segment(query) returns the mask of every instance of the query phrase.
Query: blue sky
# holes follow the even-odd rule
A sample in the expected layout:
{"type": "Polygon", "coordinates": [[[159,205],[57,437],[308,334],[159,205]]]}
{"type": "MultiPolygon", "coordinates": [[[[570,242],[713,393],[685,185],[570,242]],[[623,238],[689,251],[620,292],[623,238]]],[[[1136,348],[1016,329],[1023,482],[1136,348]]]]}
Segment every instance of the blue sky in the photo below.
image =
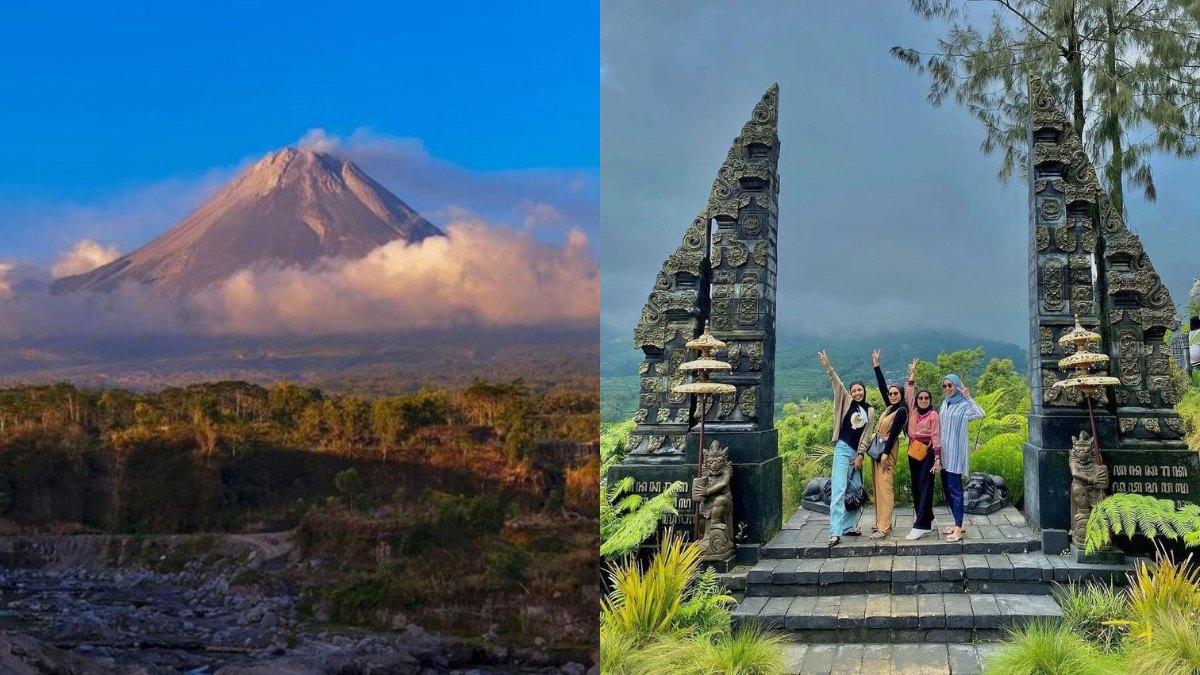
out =
{"type": "MultiPolygon", "coordinates": [[[[344,139],[367,130],[373,139],[416,139],[429,161],[496,186],[516,177],[513,190],[558,179],[586,181],[566,191],[580,201],[563,208],[592,235],[599,159],[597,63],[599,51],[597,4],[584,2],[449,3],[345,2],[111,2],[6,3],[0,27],[0,143],[0,229],[7,241],[0,255],[44,264],[77,237],[95,237],[128,251],[171,226],[246,161],[298,140],[314,128],[344,139]]],[[[406,194],[403,184],[382,181],[417,208],[435,210],[458,205],[512,220],[519,218],[494,204],[472,205],[469,194],[449,205],[436,197],[406,194]]],[[[527,200],[553,202],[553,195],[533,189],[527,200]]]]}

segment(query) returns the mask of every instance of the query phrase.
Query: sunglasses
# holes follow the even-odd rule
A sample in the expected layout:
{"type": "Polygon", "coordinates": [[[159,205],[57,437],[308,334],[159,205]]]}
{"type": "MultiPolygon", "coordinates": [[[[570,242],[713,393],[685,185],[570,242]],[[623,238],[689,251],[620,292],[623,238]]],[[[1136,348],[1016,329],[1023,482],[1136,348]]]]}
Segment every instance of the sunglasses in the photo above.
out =
{"type": "Polygon", "coordinates": [[[889,397],[896,397],[901,395],[900,392],[894,391],[888,393],[889,397]]]}
{"type": "Polygon", "coordinates": [[[955,385],[951,384],[943,384],[942,387],[944,389],[953,389],[955,385]]]}

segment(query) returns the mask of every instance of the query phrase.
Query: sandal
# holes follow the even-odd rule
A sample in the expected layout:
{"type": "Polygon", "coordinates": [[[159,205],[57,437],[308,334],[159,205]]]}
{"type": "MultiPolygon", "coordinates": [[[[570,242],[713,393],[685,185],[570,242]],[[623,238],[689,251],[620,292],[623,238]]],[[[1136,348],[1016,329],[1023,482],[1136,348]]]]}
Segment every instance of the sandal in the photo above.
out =
{"type": "Polygon", "coordinates": [[[841,539],[839,536],[831,536],[828,543],[828,547],[831,548],[839,544],[841,539]]]}
{"type": "Polygon", "coordinates": [[[856,527],[855,528],[845,531],[843,535],[850,536],[861,536],[861,530],[856,527]]]}
{"type": "Polygon", "coordinates": [[[877,530],[871,534],[869,538],[877,540],[883,539],[889,536],[891,532],[881,532],[877,530]]]}
{"type": "MultiPolygon", "coordinates": [[[[942,533],[946,535],[953,534],[956,528],[953,526],[949,526],[943,529],[942,533]]],[[[966,527],[964,526],[957,528],[957,529],[965,531],[966,527]]]]}
{"type": "Polygon", "coordinates": [[[945,538],[945,541],[949,543],[956,543],[961,542],[963,538],[963,534],[961,532],[948,534],[945,538]]]}

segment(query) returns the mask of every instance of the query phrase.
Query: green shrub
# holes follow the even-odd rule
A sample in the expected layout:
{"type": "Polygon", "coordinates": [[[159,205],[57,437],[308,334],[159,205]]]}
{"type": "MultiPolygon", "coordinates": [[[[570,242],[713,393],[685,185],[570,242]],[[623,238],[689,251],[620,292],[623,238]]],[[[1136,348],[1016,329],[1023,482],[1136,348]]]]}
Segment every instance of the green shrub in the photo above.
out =
{"type": "Polygon", "coordinates": [[[1200,450],[1200,372],[1193,372],[1191,381],[1179,403],[1176,405],[1176,409],[1184,420],[1186,433],[1186,441],[1191,449],[1200,450]]]}
{"type": "Polygon", "coordinates": [[[678,619],[687,588],[698,571],[700,563],[700,550],[698,546],[684,542],[682,536],[670,536],[643,571],[636,558],[631,557],[610,567],[609,573],[613,589],[612,593],[601,601],[601,622],[632,636],[640,641],[663,635],[685,635],[688,629],[679,625],[678,619]]]}
{"type": "Polygon", "coordinates": [[[600,668],[602,673],[613,675],[638,675],[633,662],[634,658],[639,649],[639,644],[635,637],[614,626],[602,623],[600,629],[600,668]]]}
{"type": "Polygon", "coordinates": [[[655,641],[633,655],[631,661],[638,673],[669,673],[676,675],[777,675],[783,674],[783,639],[754,627],[745,627],[712,638],[704,636],[668,637],[655,641]]]}
{"type": "Polygon", "coordinates": [[[520,547],[501,541],[491,547],[485,554],[485,578],[491,583],[500,588],[514,588],[519,587],[526,581],[526,572],[529,561],[529,554],[520,547]]]}
{"type": "Polygon", "coordinates": [[[1007,641],[985,664],[985,672],[991,675],[1083,675],[1121,672],[1114,668],[1113,660],[1105,657],[1099,649],[1081,635],[1065,626],[1041,621],[1033,621],[1019,628],[1010,630],[1007,641]]]}
{"type": "Polygon", "coordinates": [[[1125,633],[1122,627],[1107,622],[1126,616],[1128,602],[1125,593],[1116,591],[1112,586],[1094,584],[1061,587],[1056,596],[1064,616],[1063,625],[1086,638],[1106,652],[1112,652],[1117,650],[1125,633]]]}
{"type": "Polygon", "coordinates": [[[1150,630],[1146,640],[1139,641],[1128,649],[1124,672],[1135,673],[1152,673],[1156,675],[1193,675],[1200,671],[1200,632],[1197,628],[1194,616],[1190,618],[1175,608],[1158,608],[1149,619],[1150,630]]]}
{"type": "Polygon", "coordinates": [[[997,475],[1003,478],[1009,490],[1011,503],[1020,506],[1023,500],[1024,488],[1023,447],[1028,438],[1022,434],[1011,433],[996,436],[984,444],[970,456],[970,470],[997,475]]]}

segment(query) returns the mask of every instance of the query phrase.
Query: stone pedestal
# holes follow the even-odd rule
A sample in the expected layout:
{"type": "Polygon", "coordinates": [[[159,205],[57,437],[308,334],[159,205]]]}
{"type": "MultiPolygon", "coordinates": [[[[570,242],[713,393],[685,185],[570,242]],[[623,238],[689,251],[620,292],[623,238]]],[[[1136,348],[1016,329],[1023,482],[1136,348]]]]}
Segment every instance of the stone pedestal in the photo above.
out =
{"type": "Polygon", "coordinates": [[[731,551],[727,556],[718,560],[705,559],[701,561],[700,567],[700,571],[703,572],[708,569],[712,569],[717,573],[722,574],[730,571],[737,565],[736,554],[731,551]]]}
{"type": "Polygon", "coordinates": [[[1125,565],[1125,554],[1119,549],[1112,547],[1107,547],[1090,554],[1084,552],[1084,548],[1072,543],[1070,547],[1072,558],[1077,562],[1083,564],[1114,565],[1125,565]]]}
{"type": "MultiPolygon", "coordinates": [[[[742,545],[753,547],[761,546],[780,528],[782,520],[782,459],[778,454],[778,437],[776,429],[759,432],[735,431],[706,431],[705,444],[715,441],[730,448],[730,459],[734,469],[731,490],[734,497],[734,527],[740,556],[753,556],[751,552],[741,553],[742,545]]],[[[694,528],[694,508],[691,497],[691,484],[697,475],[699,432],[688,433],[685,452],[670,463],[663,457],[653,457],[653,462],[639,462],[640,457],[629,456],[621,463],[610,469],[609,480],[615,482],[631,475],[635,480],[634,492],[646,497],[657,495],[673,481],[685,481],[686,488],[675,498],[679,516],[666,516],[664,524],[674,526],[691,541],[694,528]]]]}

